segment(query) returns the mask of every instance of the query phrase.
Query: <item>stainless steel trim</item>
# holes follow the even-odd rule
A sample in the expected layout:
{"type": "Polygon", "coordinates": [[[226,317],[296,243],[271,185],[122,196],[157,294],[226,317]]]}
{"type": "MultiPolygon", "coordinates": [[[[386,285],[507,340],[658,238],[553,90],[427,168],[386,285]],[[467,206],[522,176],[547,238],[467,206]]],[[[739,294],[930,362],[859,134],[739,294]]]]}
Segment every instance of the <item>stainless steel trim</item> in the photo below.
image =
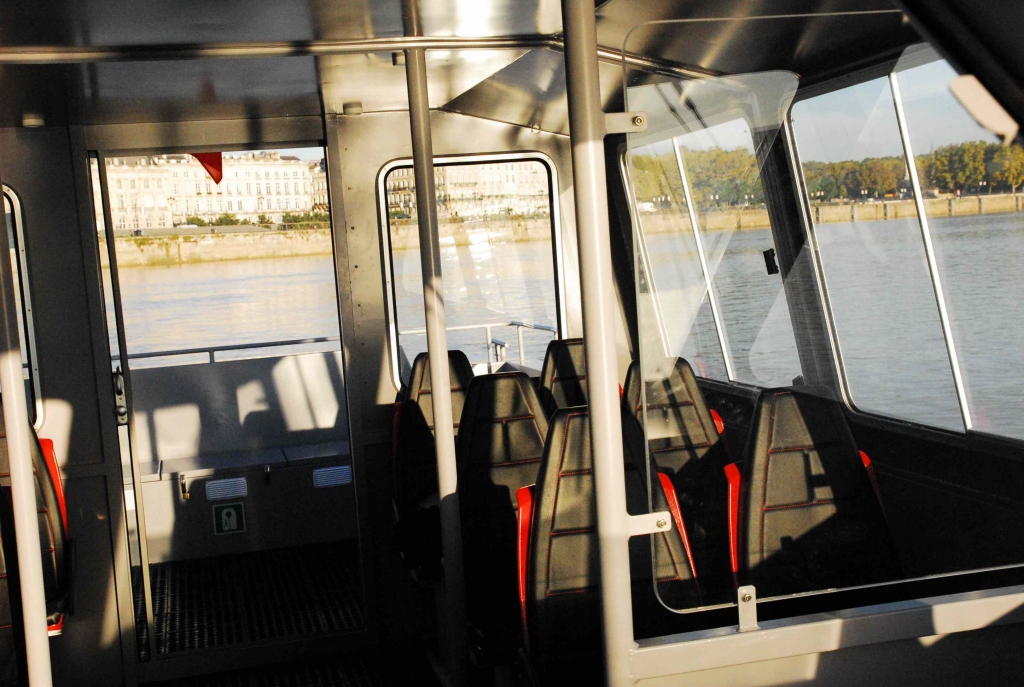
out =
{"type": "MultiPolygon", "coordinates": [[[[450,376],[443,280],[437,215],[433,149],[425,51],[421,48],[405,50],[410,129],[418,214],[421,272],[430,374],[433,380],[448,380],[450,376]]],[[[450,683],[455,687],[467,685],[469,672],[462,542],[451,391],[448,384],[434,383],[432,396],[443,558],[444,630],[440,643],[446,657],[450,683]]],[[[406,33],[413,36],[423,35],[417,0],[403,0],[402,7],[406,33]]]]}
{"type": "Polygon", "coordinates": [[[14,391],[3,398],[2,407],[9,461],[11,497],[21,582],[21,597],[28,680],[32,687],[48,687],[52,685],[47,617],[36,495],[30,447],[34,440],[28,419],[17,317],[10,249],[6,230],[0,230],[0,335],[0,387],[14,391]]]}
{"type": "Polygon", "coordinates": [[[655,678],[803,655],[823,653],[846,648],[975,630],[998,625],[1024,622],[1024,585],[922,599],[917,599],[785,619],[759,621],[760,629],[741,633],[735,626],[639,641],[639,646],[631,651],[633,679],[637,682],[655,678]]]}
{"type": "Polygon", "coordinates": [[[894,70],[888,75],[896,111],[896,116],[905,152],[907,165],[914,193],[926,258],[935,296],[957,395],[965,428],[969,432],[973,427],[969,405],[961,371],[934,249],[928,220],[904,111],[897,76],[894,70]]]}
{"type": "MultiPolygon", "coordinates": [[[[409,49],[446,50],[485,50],[527,48],[543,48],[564,51],[564,40],[558,35],[524,35],[475,38],[449,37],[394,37],[354,40],[315,40],[303,42],[237,43],[211,44],[204,46],[185,45],[119,46],[26,46],[0,47],[0,64],[75,64],[105,62],[212,59],[266,57],[321,56],[399,51],[409,49]]],[[[713,71],[600,46],[597,51],[600,62],[627,65],[641,71],[683,78],[704,78],[720,75],[713,71]]]]}
{"type": "MultiPolygon", "coordinates": [[[[132,482],[135,495],[135,513],[140,553],[147,624],[150,631],[146,633],[150,656],[154,656],[154,616],[148,550],[148,542],[144,503],[142,496],[142,479],[141,468],[135,457],[135,436],[132,386],[128,360],[124,359],[120,363],[125,384],[124,393],[128,417],[126,429],[128,436],[128,448],[131,467],[132,482]]],[[[120,352],[127,358],[126,332],[122,307],[108,182],[106,170],[106,157],[102,151],[96,154],[105,236],[106,240],[118,346],[120,352]]]]}
{"type": "Polygon", "coordinates": [[[628,541],[630,517],[626,509],[625,486],[615,330],[617,326],[616,299],[611,255],[604,147],[604,116],[602,109],[593,0],[561,0],[565,42],[565,62],[583,312],[585,351],[589,388],[590,430],[595,482],[600,568],[600,584],[607,685],[625,687],[632,684],[630,649],[634,646],[628,541]]]}
{"type": "Polygon", "coordinates": [[[691,193],[679,144],[677,137],[673,137],[672,142],[676,160],[681,179],[701,267],[705,280],[709,301],[716,326],[724,363],[729,381],[735,381],[736,377],[731,359],[731,353],[728,343],[727,336],[713,287],[713,278],[709,270],[693,204],[691,193]]]}
{"type": "Polygon", "coordinates": [[[33,426],[36,430],[40,429],[44,420],[44,408],[35,336],[34,319],[24,232],[24,220],[20,199],[14,190],[5,184],[1,187],[2,193],[10,202],[14,219],[14,235],[17,243],[19,258],[19,282],[24,313],[24,325],[30,370],[30,377],[33,385],[36,416],[33,426]]]}
{"type": "MultiPolygon", "coordinates": [[[[563,261],[563,250],[557,170],[554,161],[547,155],[541,152],[515,152],[434,157],[434,166],[510,161],[538,161],[546,167],[549,175],[549,195],[551,203],[552,240],[554,248],[558,327],[557,336],[563,336],[568,330],[565,297],[565,273],[563,261]]],[[[413,166],[407,157],[389,162],[378,171],[377,178],[378,211],[385,293],[385,315],[393,381],[396,387],[401,387],[397,317],[394,295],[387,199],[386,180],[390,172],[396,168],[413,166]]]]}

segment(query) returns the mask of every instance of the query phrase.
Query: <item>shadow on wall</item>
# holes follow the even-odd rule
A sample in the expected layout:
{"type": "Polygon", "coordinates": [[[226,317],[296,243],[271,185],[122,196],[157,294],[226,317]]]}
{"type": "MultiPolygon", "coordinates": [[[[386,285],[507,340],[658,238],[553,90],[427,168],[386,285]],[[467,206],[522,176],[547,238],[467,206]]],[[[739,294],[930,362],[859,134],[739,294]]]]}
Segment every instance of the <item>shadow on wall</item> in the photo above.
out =
{"type": "Polygon", "coordinates": [[[346,410],[340,351],[170,367],[141,369],[131,373],[137,458],[141,464],[219,453],[238,452],[342,440],[347,438],[346,410]]]}

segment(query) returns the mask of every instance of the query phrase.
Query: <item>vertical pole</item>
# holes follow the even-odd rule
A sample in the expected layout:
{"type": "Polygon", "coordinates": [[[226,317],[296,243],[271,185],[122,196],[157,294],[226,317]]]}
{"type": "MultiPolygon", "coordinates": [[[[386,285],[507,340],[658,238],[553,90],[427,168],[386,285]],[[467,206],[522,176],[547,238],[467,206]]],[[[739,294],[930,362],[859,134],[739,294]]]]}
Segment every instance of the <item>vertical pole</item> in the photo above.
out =
{"type": "Polygon", "coordinates": [[[36,495],[30,449],[33,440],[26,401],[14,286],[14,276],[5,218],[0,237],[0,320],[0,388],[4,391],[2,402],[10,469],[11,492],[20,579],[28,682],[31,687],[50,687],[52,683],[46,608],[36,495]]]}
{"type": "Polygon", "coordinates": [[[681,178],[685,198],[698,253],[699,260],[706,285],[709,301],[719,340],[724,363],[728,379],[734,382],[735,376],[723,321],[721,317],[716,297],[713,290],[713,278],[709,270],[693,204],[691,193],[679,144],[675,137],[672,141],[677,165],[681,178]]]}
{"type": "Polygon", "coordinates": [[[973,424],[945,300],[944,292],[936,259],[927,215],[904,111],[896,72],[892,71],[889,77],[899,130],[904,148],[922,236],[927,264],[931,278],[939,315],[957,395],[965,428],[971,431],[973,424]]]}
{"type": "Polygon", "coordinates": [[[594,0],[562,0],[567,86],[585,342],[585,352],[590,394],[589,402],[591,442],[593,453],[597,509],[604,643],[607,683],[616,687],[630,685],[630,653],[634,643],[632,617],[628,539],[628,513],[626,508],[621,419],[619,410],[618,375],[615,345],[614,273],[612,268],[603,137],[605,128],[600,96],[594,0]]]}
{"type": "MultiPolygon", "coordinates": [[[[446,645],[452,685],[460,686],[466,683],[468,651],[466,637],[463,562],[452,405],[451,401],[447,335],[439,241],[425,51],[421,49],[405,50],[408,97],[418,216],[421,267],[434,423],[439,491],[447,629],[446,645]]],[[[422,33],[416,0],[403,0],[403,16],[407,35],[416,36],[422,33]]]]}

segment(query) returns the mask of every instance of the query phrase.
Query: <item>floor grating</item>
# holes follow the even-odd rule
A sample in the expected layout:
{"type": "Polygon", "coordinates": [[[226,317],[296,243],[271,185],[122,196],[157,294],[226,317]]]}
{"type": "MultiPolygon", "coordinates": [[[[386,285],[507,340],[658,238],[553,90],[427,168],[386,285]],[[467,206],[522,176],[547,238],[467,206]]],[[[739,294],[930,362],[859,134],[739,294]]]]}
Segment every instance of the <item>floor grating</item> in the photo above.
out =
{"type": "MultiPolygon", "coordinates": [[[[153,633],[154,651],[160,655],[215,648],[224,648],[248,642],[257,642],[356,629],[364,623],[356,548],[350,541],[155,564],[150,566],[154,618],[153,633]]],[[[272,682],[267,684],[303,685],[364,684],[359,682],[324,682],[310,677],[296,682],[272,682]]],[[[137,636],[141,654],[145,644],[146,622],[137,622],[137,636]]],[[[141,584],[133,584],[136,591],[136,612],[143,618],[141,584]]]]}

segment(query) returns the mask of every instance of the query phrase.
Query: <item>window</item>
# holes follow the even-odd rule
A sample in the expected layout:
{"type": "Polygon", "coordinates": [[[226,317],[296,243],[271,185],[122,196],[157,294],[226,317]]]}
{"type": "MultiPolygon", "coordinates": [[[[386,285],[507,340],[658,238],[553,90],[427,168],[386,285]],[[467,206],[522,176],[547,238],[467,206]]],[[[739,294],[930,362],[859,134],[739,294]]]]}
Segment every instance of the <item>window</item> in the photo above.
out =
{"type": "Polygon", "coordinates": [[[964,430],[927,262],[912,190],[906,180],[908,172],[889,80],[882,78],[798,103],[793,109],[793,125],[811,205],[813,227],[851,401],[860,409],[949,429],[964,430]]]}
{"type": "MultiPolygon", "coordinates": [[[[550,197],[550,189],[557,186],[551,162],[532,154],[524,161],[548,182],[543,187],[544,202],[537,209],[529,198],[510,194],[483,201],[475,192],[482,185],[484,165],[476,157],[437,161],[439,171],[459,170],[466,180],[458,186],[449,183],[446,175],[438,175],[438,213],[449,342],[450,348],[463,350],[474,364],[496,360],[507,351],[507,359],[540,369],[548,342],[561,331],[560,247],[557,213],[550,197]],[[493,340],[503,341],[505,346],[494,347],[493,340]],[[529,326],[516,328],[515,321],[529,326]]],[[[415,191],[395,201],[387,191],[396,178],[411,175],[408,161],[384,167],[379,178],[380,211],[386,219],[384,245],[389,293],[392,362],[396,383],[404,366],[426,347],[415,191]]]]}
{"type": "Polygon", "coordinates": [[[949,85],[959,74],[930,48],[906,54],[895,72],[916,169],[923,193],[927,225],[931,236],[971,429],[1024,440],[1024,406],[1018,384],[1024,373],[1024,357],[1015,328],[1005,324],[1020,308],[1020,267],[1024,262],[1024,207],[1019,194],[1024,178],[1024,151],[1018,142],[1005,146],[1000,137],[979,126],[952,93],[949,85]]]}
{"type": "Polygon", "coordinates": [[[27,260],[24,237],[23,221],[20,203],[16,194],[9,187],[3,186],[3,201],[12,268],[21,354],[25,383],[26,404],[30,420],[38,428],[42,420],[42,398],[39,373],[35,347],[32,304],[28,287],[27,260]]]}

